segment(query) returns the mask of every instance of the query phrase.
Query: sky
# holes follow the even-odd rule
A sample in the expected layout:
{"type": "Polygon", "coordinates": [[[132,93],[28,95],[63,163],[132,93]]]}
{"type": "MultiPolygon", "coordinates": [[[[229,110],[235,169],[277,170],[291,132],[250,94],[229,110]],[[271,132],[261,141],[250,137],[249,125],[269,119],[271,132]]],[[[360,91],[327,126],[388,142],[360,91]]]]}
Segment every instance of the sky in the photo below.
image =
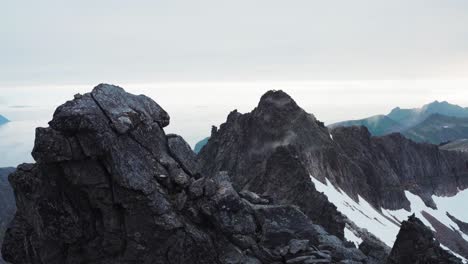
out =
{"type": "Polygon", "coordinates": [[[0,12],[0,88],[18,85],[81,84],[107,82],[119,83],[239,81],[374,80],[386,80],[467,79],[468,68],[468,1],[462,0],[340,0],[321,1],[307,0],[238,0],[234,1],[220,0],[160,0],[156,1],[134,0],[84,0],[76,1],[48,0],[30,1],[2,1],[0,12]]]}

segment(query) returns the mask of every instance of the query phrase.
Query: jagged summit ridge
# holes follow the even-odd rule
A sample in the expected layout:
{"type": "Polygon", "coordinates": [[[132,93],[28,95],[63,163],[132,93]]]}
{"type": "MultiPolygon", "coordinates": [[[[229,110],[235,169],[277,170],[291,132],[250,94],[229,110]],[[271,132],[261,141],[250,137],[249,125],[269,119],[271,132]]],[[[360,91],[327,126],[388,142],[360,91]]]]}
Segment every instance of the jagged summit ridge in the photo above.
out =
{"type": "MultiPolygon", "coordinates": [[[[275,92],[268,92],[260,101],[258,106],[249,113],[241,114],[237,112],[231,113],[226,121],[216,130],[199,154],[201,170],[205,175],[214,175],[220,171],[228,171],[237,190],[249,190],[272,198],[276,203],[296,204],[315,222],[323,226],[330,232],[343,239],[345,226],[355,226],[361,223],[352,223],[352,219],[342,215],[324,194],[320,193],[311,181],[310,176],[324,183],[329,182],[356,202],[364,198],[378,214],[382,209],[397,210],[402,209],[411,210],[410,202],[405,194],[407,190],[417,195],[430,207],[436,207],[431,195],[451,196],[468,187],[468,155],[441,151],[436,145],[414,143],[397,133],[373,138],[366,127],[340,127],[330,130],[324,127],[322,123],[293,103],[289,102],[289,97],[280,92],[279,98],[288,102],[280,104],[267,102],[274,97],[275,92]]],[[[398,222],[390,224],[398,226],[398,222]]],[[[363,231],[365,240],[367,235],[363,231]]]]}

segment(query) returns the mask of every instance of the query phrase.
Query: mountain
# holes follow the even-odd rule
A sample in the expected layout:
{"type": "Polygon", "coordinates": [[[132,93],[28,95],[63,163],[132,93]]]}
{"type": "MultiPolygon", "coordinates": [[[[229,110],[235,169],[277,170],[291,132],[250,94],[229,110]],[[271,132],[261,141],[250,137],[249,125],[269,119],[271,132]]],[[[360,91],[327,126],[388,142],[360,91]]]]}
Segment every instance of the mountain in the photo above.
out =
{"type": "Polygon", "coordinates": [[[9,120],[3,116],[1,114],[0,116],[0,125],[2,125],[8,122],[9,122],[9,120]]]}
{"type": "Polygon", "coordinates": [[[197,155],[201,150],[207,143],[209,139],[209,137],[207,137],[202,140],[196,143],[195,148],[194,146],[194,151],[197,155]]]}
{"type": "Polygon", "coordinates": [[[365,126],[370,131],[372,135],[378,136],[387,134],[401,130],[401,125],[397,122],[387,116],[383,115],[378,115],[367,118],[356,120],[345,121],[336,123],[329,126],[330,128],[334,128],[342,126],[346,127],[353,126],[365,126]]]}
{"type": "MultiPolygon", "coordinates": [[[[330,131],[312,115],[307,113],[301,108],[283,91],[270,91],[263,96],[258,105],[252,112],[243,114],[234,111],[230,113],[225,123],[217,130],[213,130],[209,141],[199,154],[201,171],[208,176],[216,175],[219,171],[228,171],[237,190],[248,190],[269,197],[278,203],[298,205],[313,221],[323,226],[331,233],[359,244],[370,239],[368,232],[381,240],[388,246],[392,247],[401,222],[413,212],[420,208],[432,213],[447,225],[457,226],[451,221],[446,219],[445,214],[449,208],[444,206],[439,202],[438,197],[459,197],[459,191],[468,188],[468,155],[456,152],[441,151],[436,145],[415,143],[398,134],[392,134],[380,137],[373,137],[365,127],[338,127],[330,131]]],[[[458,208],[450,213],[463,216],[464,209],[458,208]]],[[[419,211],[417,217],[424,217],[419,211]]],[[[457,247],[459,253],[465,252],[457,247]]],[[[463,207],[463,201],[458,206],[463,207]]],[[[450,239],[445,239],[447,245],[450,239]]]]}
{"type": "Polygon", "coordinates": [[[329,128],[356,126],[365,126],[373,136],[380,136],[390,134],[398,131],[408,138],[418,142],[424,142],[438,144],[467,137],[468,117],[468,108],[465,108],[445,102],[435,101],[420,108],[408,109],[395,108],[387,115],[378,115],[363,119],[339,122],[329,125],[329,128]]]}
{"type": "MultiPolygon", "coordinates": [[[[13,190],[8,181],[8,175],[14,171],[14,168],[0,168],[0,209],[1,207],[0,214],[0,247],[3,241],[3,236],[6,230],[9,223],[12,219],[15,211],[15,202],[14,197],[13,190]]],[[[1,254],[0,255],[0,263],[4,263],[1,254]]]]}
{"type": "Polygon", "coordinates": [[[447,116],[439,114],[432,114],[422,122],[407,130],[402,133],[404,136],[415,141],[420,142],[426,142],[436,144],[443,142],[447,142],[455,140],[464,138],[468,138],[468,118],[462,118],[447,116]]]}
{"type": "Polygon", "coordinates": [[[393,109],[387,116],[393,120],[401,124],[403,127],[408,128],[421,122],[431,115],[434,114],[439,114],[447,116],[458,117],[468,117],[468,108],[464,108],[457,105],[451,104],[445,101],[441,102],[435,100],[434,102],[427,104],[420,108],[408,109],[402,109],[398,107],[393,109]]]}
{"type": "MultiPolygon", "coordinates": [[[[424,224],[434,227],[436,238],[457,254],[464,254],[464,238],[459,232],[467,219],[456,210],[449,213],[456,222],[449,228],[439,214],[444,207],[437,194],[464,199],[466,184],[466,155],[460,152],[440,151],[437,146],[416,143],[399,136],[372,138],[365,128],[338,128],[330,132],[321,122],[298,106],[292,98],[282,91],[270,91],[263,95],[257,107],[250,113],[231,112],[225,124],[214,130],[207,144],[197,156],[181,136],[163,132],[170,119],[168,113],[148,97],[129,94],[117,86],[102,84],[94,88],[91,93],[75,95],[74,99],[58,107],[48,128],[37,128],[33,155],[35,164],[21,164],[9,177],[18,207],[5,235],[2,251],[5,260],[14,264],[53,263],[177,263],[243,263],[247,264],[298,263],[341,263],[382,264],[395,257],[383,234],[373,230],[380,229],[395,238],[403,222],[394,250],[406,246],[406,233],[414,237],[412,229],[404,225],[410,212],[400,208],[411,207],[424,224]],[[359,153],[351,157],[348,152],[354,149],[359,153]],[[427,203],[416,204],[414,197],[427,203]],[[419,196],[407,194],[408,190],[416,192],[419,196]],[[371,206],[365,199],[373,200],[371,206]]],[[[429,240],[410,257],[416,258],[420,252],[434,253],[440,263],[451,263],[455,256],[434,243],[432,238],[418,227],[417,236],[429,240]]]]}
{"type": "Polygon", "coordinates": [[[2,250],[4,258],[13,264],[52,263],[230,263],[367,263],[368,257],[352,245],[330,234],[322,227],[313,223],[296,205],[276,204],[269,198],[247,191],[237,192],[233,186],[228,173],[222,172],[207,177],[198,171],[196,157],[186,142],[179,135],[165,135],[164,129],[169,123],[169,116],[158,104],[147,97],[129,94],[119,87],[101,84],[88,94],[80,95],[57,108],[49,127],[37,129],[33,154],[36,164],[21,164],[9,178],[15,192],[18,209],[6,233],[2,250]]]}

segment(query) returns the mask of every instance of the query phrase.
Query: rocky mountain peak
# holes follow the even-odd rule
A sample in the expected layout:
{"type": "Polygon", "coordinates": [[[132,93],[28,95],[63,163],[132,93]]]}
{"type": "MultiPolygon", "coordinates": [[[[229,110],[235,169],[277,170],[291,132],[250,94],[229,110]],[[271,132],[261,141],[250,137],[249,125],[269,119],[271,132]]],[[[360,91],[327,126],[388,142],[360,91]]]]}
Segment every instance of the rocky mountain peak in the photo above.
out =
{"type": "MultiPolygon", "coordinates": [[[[266,92],[258,106],[251,113],[241,114],[234,111],[213,135],[198,155],[201,172],[211,177],[222,171],[228,171],[236,190],[248,190],[270,198],[277,203],[295,204],[314,221],[339,237],[343,238],[345,225],[357,225],[342,215],[326,196],[319,192],[317,187],[311,178],[327,185],[331,185],[358,203],[363,199],[379,212],[383,209],[397,210],[402,209],[411,211],[411,204],[406,195],[407,190],[417,195],[430,207],[436,208],[432,195],[452,196],[468,185],[467,155],[440,151],[436,145],[420,144],[409,140],[398,133],[377,137],[371,136],[367,127],[340,127],[330,130],[321,126],[319,121],[299,107],[282,92],[278,96],[282,104],[270,103],[276,92],[266,92]]],[[[392,241],[386,238],[387,245],[391,246],[392,241]]]]}
{"type": "Polygon", "coordinates": [[[270,90],[265,93],[261,98],[258,107],[260,108],[264,107],[269,108],[283,109],[284,108],[293,108],[297,109],[298,107],[294,100],[286,93],[284,91],[280,90],[270,90]]]}

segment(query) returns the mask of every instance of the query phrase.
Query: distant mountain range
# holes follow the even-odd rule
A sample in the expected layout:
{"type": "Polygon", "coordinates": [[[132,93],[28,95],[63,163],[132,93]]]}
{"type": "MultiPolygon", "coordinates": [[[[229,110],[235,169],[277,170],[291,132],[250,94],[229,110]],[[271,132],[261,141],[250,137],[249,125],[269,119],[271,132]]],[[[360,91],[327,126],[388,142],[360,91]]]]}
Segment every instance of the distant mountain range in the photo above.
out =
{"type": "Polygon", "coordinates": [[[356,120],[352,120],[335,123],[329,126],[330,128],[356,126],[366,126],[373,136],[380,136],[390,134],[395,132],[399,132],[408,138],[418,142],[425,142],[437,144],[464,138],[468,138],[468,109],[457,105],[451,104],[445,101],[441,102],[435,101],[420,108],[404,109],[398,107],[393,109],[388,115],[377,115],[362,119],[356,120]]]}
{"type": "Polygon", "coordinates": [[[0,125],[2,125],[8,122],[9,122],[9,120],[3,116],[1,114],[0,116],[0,125]]]}

